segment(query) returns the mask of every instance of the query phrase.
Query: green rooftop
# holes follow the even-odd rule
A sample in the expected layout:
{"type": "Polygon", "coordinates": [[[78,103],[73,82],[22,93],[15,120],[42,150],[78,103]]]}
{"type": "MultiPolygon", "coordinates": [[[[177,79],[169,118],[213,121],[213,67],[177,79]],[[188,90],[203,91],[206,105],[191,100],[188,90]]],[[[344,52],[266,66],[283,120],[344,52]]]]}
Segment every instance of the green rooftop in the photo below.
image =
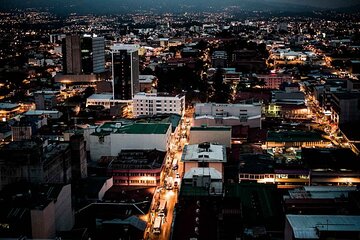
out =
{"type": "Polygon", "coordinates": [[[116,133],[127,134],[164,134],[168,131],[170,124],[168,123],[134,123],[136,124],[128,125],[124,126],[120,128],[116,131],[116,133]]]}
{"type": "Polygon", "coordinates": [[[323,138],[321,134],[313,131],[269,131],[267,135],[267,141],[270,142],[304,142],[306,141],[311,142],[315,142],[323,140],[328,141],[324,138],[323,138]]]}

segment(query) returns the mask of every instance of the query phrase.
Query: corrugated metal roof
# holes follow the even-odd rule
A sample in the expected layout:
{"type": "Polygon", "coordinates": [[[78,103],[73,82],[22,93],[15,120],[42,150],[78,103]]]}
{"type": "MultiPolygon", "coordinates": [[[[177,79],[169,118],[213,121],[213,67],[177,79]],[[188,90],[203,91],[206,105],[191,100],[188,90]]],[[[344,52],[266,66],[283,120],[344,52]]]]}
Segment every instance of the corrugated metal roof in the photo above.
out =
{"type": "Polygon", "coordinates": [[[360,232],[360,216],[333,215],[286,215],[286,217],[293,230],[295,238],[300,239],[319,239],[318,231],[351,231],[360,232]]]}

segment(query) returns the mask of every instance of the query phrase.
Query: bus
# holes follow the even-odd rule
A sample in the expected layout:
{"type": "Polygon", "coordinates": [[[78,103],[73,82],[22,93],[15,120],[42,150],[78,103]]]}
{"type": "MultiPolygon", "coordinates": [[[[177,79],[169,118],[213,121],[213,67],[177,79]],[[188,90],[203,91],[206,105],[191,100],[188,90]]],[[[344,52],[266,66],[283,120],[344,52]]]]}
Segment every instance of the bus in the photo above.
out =
{"type": "Polygon", "coordinates": [[[157,218],[156,216],[153,226],[153,234],[160,234],[161,232],[162,217],[158,216],[157,218]]]}
{"type": "Polygon", "coordinates": [[[167,201],[165,199],[161,199],[160,202],[160,204],[158,208],[158,215],[162,217],[165,216],[166,209],[167,205],[167,201]]]}

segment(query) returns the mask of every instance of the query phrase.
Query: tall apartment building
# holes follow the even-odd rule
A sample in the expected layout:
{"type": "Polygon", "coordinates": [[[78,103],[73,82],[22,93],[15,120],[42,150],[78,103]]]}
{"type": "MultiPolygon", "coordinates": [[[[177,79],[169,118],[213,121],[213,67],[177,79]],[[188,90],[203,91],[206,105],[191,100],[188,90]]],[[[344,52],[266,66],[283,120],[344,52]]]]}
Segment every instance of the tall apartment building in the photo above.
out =
{"type": "Polygon", "coordinates": [[[78,36],[80,35],[67,35],[63,41],[63,58],[64,64],[63,68],[65,74],[72,74],[76,75],[81,74],[100,73],[105,71],[105,41],[103,37],[100,37],[88,35],[78,36]]]}
{"type": "Polygon", "coordinates": [[[183,116],[185,112],[185,95],[172,95],[164,93],[146,93],[140,92],[142,93],[135,94],[133,98],[133,112],[134,116],[146,115],[167,114],[178,114],[183,116]]]}
{"type": "Polygon", "coordinates": [[[139,57],[138,53],[139,47],[138,45],[126,44],[116,44],[111,47],[112,61],[112,68],[113,90],[113,99],[127,100],[131,100],[134,95],[139,92],[139,57]]]}

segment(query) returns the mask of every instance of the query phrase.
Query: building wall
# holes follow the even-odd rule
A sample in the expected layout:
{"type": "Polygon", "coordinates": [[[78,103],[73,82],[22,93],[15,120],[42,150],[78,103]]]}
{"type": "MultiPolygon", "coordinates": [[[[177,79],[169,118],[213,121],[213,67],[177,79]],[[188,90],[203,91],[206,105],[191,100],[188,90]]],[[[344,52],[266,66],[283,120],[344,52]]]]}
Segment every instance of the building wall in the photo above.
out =
{"type": "Polygon", "coordinates": [[[125,170],[119,170],[115,169],[110,172],[114,179],[114,185],[138,186],[159,186],[162,175],[161,168],[157,169],[150,169],[146,170],[142,169],[132,169],[127,171],[125,170]]]}
{"type": "Polygon", "coordinates": [[[80,40],[80,36],[76,35],[72,35],[70,36],[66,36],[64,43],[65,47],[63,52],[64,60],[64,72],[68,74],[80,74],[81,72],[81,55],[80,40]]]}
{"type": "Polygon", "coordinates": [[[124,149],[143,150],[152,149],[156,149],[162,151],[167,151],[169,146],[170,137],[171,131],[171,126],[166,134],[111,134],[111,152],[110,156],[117,156],[120,151],[124,149]]]}
{"type": "Polygon", "coordinates": [[[253,127],[261,127],[262,104],[225,104],[207,103],[204,104],[195,104],[195,111],[194,126],[200,126],[204,124],[211,126],[228,126],[241,125],[253,127]],[[204,118],[200,117],[204,115],[204,118]]]}
{"type": "Polygon", "coordinates": [[[155,93],[151,94],[139,93],[134,96],[133,101],[133,110],[134,116],[146,115],[167,114],[178,114],[183,116],[185,112],[185,96],[159,96],[155,93]]]}
{"type": "Polygon", "coordinates": [[[277,75],[272,74],[268,75],[259,75],[256,77],[260,80],[258,81],[264,81],[265,83],[265,84],[264,88],[273,89],[279,89],[282,83],[291,81],[291,76],[289,75],[277,75]]]}
{"type": "Polygon", "coordinates": [[[92,40],[92,54],[93,72],[96,73],[101,73],[105,71],[105,41],[104,37],[94,37],[92,40]]]}
{"type": "Polygon", "coordinates": [[[98,200],[102,200],[105,194],[113,185],[113,179],[112,177],[108,179],[107,179],[101,189],[98,194],[98,200]]]}
{"type": "Polygon", "coordinates": [[[74,225],[74,214],[72,206],[71,189],[71,184],[69,184],[64,186],[58,196],[58,197],[55,202],[55,217],[56,231],[68,231],[72,229],[74,225]]]}
{"type": "Polygon", "coordinates": [[[312,146],[319,147],[324,147],[328,146],[331,142],[327,140],[323,140],[325,141],[314,142],[310,141],[306,142],[271,142],[267,141],[266,144],[267,148],[280,147],[314,147],[312,146]]]}
{"type": "Polygon", "coordinates": [[[12,141],[18,141],[27,140],[31,139],[32,135],[32,130],[31,126],[13,126],[12,128],[11,126],[12,134],[12,141]]]}
{"type": "Polygon", "coordinates": [[[55,237],[56,230],[55,217],[55,206],[53,201],[52,201],[43,209],[35,209],[31,210],[31,218],[32,234],[32,238],[37,239],[50,239],[55,237]]]}
{"type": "Polygon", "coordinates": [[[170,124],[168,130],[166,134],[121,134],[113,133],[109,135],[102,137],[95,135],[90,135],[90,156],[92,161],[96,161],[103,156],[117,156],[120,151],[124,149],[142,150],[151,149],[156,149],[162,151],[168,151],[171,135],[171,128],[170,124]]]}
{"type": "Polygon", "coordinates": [[[231,129],[224,129],[223,131],[217,130],[206,130],[208,131],[202,130],[190,130],[190,135],[189,144],[199,144],[205,142],[216,143],[230,147],[231,145],[231,129]]]}
{"type": "Polygon", "coordinates": [[[131,100],[134,94],[138,93],[140,89],[139,82],[139,63],[138,48],[134,45],[128,46],[124,45],[119,47],[114,46],[112,53],[112,71],[113,87],[114,99],[131,100]]]}
{"type": "MultiPolygon", "coordinates": [[[[184,169],[183,174],[184,176],[186,172],[190,171],[191,168],[199,168],[199,162],[193,161],[195,162],[184,162],[184,169]]],[[[210,162],[208,167],[211,168],[213,168],[220,172],[223,177],[223,163],[215,162],[210,162]]]]}
{"type": "Polygon", "coordinates": [[[295,239],[294,236],[292,228],[287,218],[285,218],[285,223],[284,236],[284,240],[291,240],[295,239]]]}
{"type": "Polygon", "coordinates": [[[93,135],[89,135],[89,148],[91,161],[95,161],[99,160],[102,156],[107,156],[111,155],[111,136],[109,135],[103,136],[93,135]]]}
{"type": "Polygon", "coordinates": [[[239,119],[235,119],[213,118],[194,118],[193,122],[194,126],[201,126],[205,125],[210,126],[238,126],[236,125],[248,126],[251,128],[261,128],[261,116],[260,114],[257,118],[253,119],[244,119],[246,118],[239,119]]]}

